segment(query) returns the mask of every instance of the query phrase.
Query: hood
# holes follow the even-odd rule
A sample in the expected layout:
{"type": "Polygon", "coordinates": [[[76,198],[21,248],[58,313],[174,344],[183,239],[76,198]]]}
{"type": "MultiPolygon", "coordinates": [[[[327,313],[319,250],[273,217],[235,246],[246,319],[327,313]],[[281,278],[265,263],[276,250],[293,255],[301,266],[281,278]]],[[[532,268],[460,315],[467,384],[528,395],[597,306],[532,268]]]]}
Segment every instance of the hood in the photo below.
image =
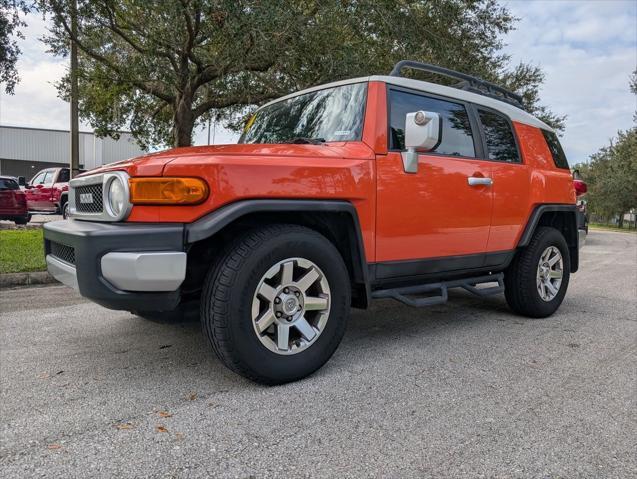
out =
{"type": "Polygon", "coordinates": [[[223,162],[223,157],[230,156],[236,159],[243,157],[300,157],[347,159],[374,159],[374,153],[372,149],[362,142],[331,142],[317,145],[311,144],[241,144],[186,147],[167,150],[109,164],[86,172],[78,176],[85,176],[115,170],[125,170],[132,176],[161,176],[166,165],[176,160],[197,157],[200,161],[205,156],[215,157],[219,161],[223,162]]]}

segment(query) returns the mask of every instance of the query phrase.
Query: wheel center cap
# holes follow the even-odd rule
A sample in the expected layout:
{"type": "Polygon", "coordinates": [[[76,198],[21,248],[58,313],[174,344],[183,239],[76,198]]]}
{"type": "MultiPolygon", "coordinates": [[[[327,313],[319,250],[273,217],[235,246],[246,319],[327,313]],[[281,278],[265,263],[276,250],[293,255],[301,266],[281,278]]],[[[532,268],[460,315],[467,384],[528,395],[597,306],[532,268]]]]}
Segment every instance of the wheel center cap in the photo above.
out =
{"type": "Polygon", "coordinates": [[[283,309],[285,313],[290,314],[291,314],[297,310],[298,306],[298,302],[296,298],[294,297],[289,297],[283,301],[283,309]]]}

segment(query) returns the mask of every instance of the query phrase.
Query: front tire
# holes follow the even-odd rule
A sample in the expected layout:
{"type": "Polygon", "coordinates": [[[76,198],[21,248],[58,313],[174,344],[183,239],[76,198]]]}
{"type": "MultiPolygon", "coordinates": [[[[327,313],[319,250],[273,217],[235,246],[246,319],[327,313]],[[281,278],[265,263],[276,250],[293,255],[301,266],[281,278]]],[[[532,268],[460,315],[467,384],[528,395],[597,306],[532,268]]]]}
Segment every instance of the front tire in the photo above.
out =
{"type": "Polygon", "coordinates": [[[528,246],[519,252],[505,273],[505,297],[510,308],[516,313],[533,318],[543,318],[552,315],[561,305],[567,290],[570,276],[570,259],[568,247],[563,235],[556,228],[546,227],[539,227],[535,233],[528,246]]]}
{"type": "Polygon", "coordinates": [[[211,269],[206,278],[201,300],[201,317],[204,330],[216,354],[228,368],[254,381],[266,384],[279,384],[297,380],[310,375],[326,363],[335,351],[345,332],[350,306],[350,284],[347,269],[339,252],[329,240],[313,230],[298,225],[275,225],[249,231],[240,236],[211,269]]]}

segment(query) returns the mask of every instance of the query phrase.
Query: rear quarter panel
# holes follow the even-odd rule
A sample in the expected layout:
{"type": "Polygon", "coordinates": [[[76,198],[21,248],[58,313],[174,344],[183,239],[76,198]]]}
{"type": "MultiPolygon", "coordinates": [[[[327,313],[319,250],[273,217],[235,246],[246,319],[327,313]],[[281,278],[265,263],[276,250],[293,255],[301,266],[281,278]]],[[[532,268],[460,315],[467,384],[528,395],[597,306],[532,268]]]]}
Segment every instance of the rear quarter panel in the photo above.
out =
{"type": "Polygon", "coordinates": [[[520,238],[533,210],[540,204],[575,204],[576,198],[570,170],[556,167],[541,130],[531,126],[513,122],[519,142],[524,164],[529,167],[529,187],[527,199],[524,203],[525,211],[523,220],[515,237],[515,243],[510,246],[515,247],[520,238]]]}

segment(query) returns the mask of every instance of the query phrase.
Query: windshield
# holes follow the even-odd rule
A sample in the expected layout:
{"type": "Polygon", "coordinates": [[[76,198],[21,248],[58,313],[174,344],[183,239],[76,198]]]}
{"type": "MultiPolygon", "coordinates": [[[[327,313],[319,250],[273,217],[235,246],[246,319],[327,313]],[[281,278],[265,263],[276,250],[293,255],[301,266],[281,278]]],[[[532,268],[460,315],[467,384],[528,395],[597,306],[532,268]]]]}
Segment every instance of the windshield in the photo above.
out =
{"type": "Polygon", "coordinates": [[[290,143],[296,140],[307,141],[354,141],[361,140],[367,87],[367,83],[356,83],[312,92],[296,96],[267,106],[257,111],[247,123],[239,143],[290,143]]]}

